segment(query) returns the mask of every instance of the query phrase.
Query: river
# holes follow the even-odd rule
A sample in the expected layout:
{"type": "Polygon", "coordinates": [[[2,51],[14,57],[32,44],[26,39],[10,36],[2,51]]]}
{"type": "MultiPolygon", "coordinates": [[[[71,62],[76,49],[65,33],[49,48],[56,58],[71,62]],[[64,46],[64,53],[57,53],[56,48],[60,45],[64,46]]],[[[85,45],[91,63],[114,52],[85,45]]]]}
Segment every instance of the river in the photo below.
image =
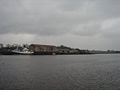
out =
{"type": "Polygon", "coordinates": [[[119,90],[120,88],[120,55],[118,54],[111,55],[113,54],[111,54],[109,55],[62,55],[34,56],[22,56],[18,55],[14,56],[4,56],[0,55],[0,90],[119,90]]]}

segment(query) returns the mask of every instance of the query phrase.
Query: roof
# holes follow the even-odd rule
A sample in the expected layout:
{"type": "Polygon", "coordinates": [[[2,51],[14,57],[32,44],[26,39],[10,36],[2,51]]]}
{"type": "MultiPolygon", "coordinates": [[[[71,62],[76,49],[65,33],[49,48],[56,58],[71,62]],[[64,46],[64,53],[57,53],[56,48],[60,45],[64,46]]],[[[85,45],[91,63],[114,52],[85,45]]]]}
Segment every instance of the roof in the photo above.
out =
{"type": "Polygon", "coordinates": [[[29,46],[39,46],[37,47],[41,46],[50,47],[57,47],[53,45],[48,45],[36,44],[32,44],[29,46]]]}

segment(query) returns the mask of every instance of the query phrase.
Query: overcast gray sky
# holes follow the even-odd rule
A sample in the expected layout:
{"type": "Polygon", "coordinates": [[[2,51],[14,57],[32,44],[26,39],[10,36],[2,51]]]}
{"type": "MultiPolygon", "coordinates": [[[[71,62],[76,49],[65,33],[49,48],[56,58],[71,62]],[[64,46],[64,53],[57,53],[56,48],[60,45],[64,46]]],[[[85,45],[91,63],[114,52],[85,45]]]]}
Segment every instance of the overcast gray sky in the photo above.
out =
{"type": "Polygon", "coordinates": [[[0,43],[38,43],[43,44],[62,45],[60,44],[66,45],[72,47],[76,47],[84,49],[99,49],[104,50],[111,49],[120,50],[120,45],[119,47],[120,41],[120,0],[0,0],[0,43]]]}

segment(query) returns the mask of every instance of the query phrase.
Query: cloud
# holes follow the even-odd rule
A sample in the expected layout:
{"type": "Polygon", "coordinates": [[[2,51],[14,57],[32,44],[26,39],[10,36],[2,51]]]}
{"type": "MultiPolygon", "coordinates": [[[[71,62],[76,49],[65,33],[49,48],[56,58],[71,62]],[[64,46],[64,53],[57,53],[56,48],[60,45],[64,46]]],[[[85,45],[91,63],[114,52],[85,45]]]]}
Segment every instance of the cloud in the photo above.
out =
{"type": "MultiPolygon", "coordinates": [[[[97,37],[107,39],[105,42],[103,39],[103,43],[108,42],[110,41],[109,37],[113,39],[110,39],[115,41],[115,39],[120,37],[119,32],[120,34],[120,29],[119,25],[120,19],[120,14],[119,10],[120,6],[120,1],[118,0],[0,0],[0,36],[4,36],[8,35],[8,37],[12,38],[11,35],[16,35],[14,37],[21,38],[16,36],[17,35],[21,35],[24,34],[24,37],[28,35],[32,35],[36,37],[37,38],[42,38],[51,37],[55,38],[59,37],[62,39],[60,41],[66,42],[65,40],[61,38],[62,36],[69,35],[81,38],[84,37],[94,38],[97,37]]],[[[76,40],[71,38],[73,42],[75,40],[77,44],[78,43],[76,40]]],[[[2,41],[3,37],[0,41],[2,41]]],[[[83,39],[86,40],[88,39],[83,39]]]]}
{"type": "MultiPolygon", "coordinates": [[[[0,32],[1,34],[10,33],[29,33],[43,35],[59,35],[71,32],[71,30],[74,30],[74,28],[82,25],[85,23],[86,24],[89,22],[94,21],[96,22],[101,20],[103,17],[103,19],[113,17],[119,16],[119,5],[120,1],[116,0],[114,2],[111,0],[108,1],[108,0],[103,1],[99,0],[74,0],[76,1],[70,0],[63,0],[59,1],[51,0],[43,0],[45,1],[39,0],[13,0],[7,1],[9,0],[1,0],[0,3],[0,10],[1,14],[0,19],[0,32]]],[[[89,32],[93,32],[94,31],[89,30],[89,32]]],[[[88,30],[86,33],[88,34],[88,30]]],[[[88,27],[89,29],[89,24],[88,27]]]]}
{"type": "Polygon", "coordinates": [[[104,37],[113,38],[119,38],[120,36],[120,23],[119,25],[120,21],[120,18],[113,18],[115,19],[111,19],[105,20],[102,24],[102,34],[104,37]]]}
{"type": "Polygon", "coordinates": [[[25,43],[25,44],[27,43],[31,43],[35,40],[36,36],[29,34],[3,34],[5,35],[0,35],[0,42],[7,44],[9,43],[14,44],[12,43],[17,44],[21,44],[25,43]]]}
{"type": "Polygon", "coordinates": [[[101,29],[101,25],[102,24],[98,23],[93,22],[95,23],[91,22],[86,24],[81,24],[77,26],[73,32],[75,35],[84,36],[93,36],[99,34],[101,29]]]}

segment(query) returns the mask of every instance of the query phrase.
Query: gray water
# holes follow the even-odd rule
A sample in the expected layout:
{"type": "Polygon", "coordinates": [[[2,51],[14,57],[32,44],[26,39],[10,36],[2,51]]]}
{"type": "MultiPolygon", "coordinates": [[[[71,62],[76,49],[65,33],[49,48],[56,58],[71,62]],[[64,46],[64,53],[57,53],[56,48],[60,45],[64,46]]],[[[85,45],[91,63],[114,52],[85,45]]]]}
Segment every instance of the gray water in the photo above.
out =
{"type": "Polygon", "coordinates": [[[64,56],[0,56],[0,90],[120,90],[120,55],[86,55],[66,56],[62,55],[64,56]]]}

